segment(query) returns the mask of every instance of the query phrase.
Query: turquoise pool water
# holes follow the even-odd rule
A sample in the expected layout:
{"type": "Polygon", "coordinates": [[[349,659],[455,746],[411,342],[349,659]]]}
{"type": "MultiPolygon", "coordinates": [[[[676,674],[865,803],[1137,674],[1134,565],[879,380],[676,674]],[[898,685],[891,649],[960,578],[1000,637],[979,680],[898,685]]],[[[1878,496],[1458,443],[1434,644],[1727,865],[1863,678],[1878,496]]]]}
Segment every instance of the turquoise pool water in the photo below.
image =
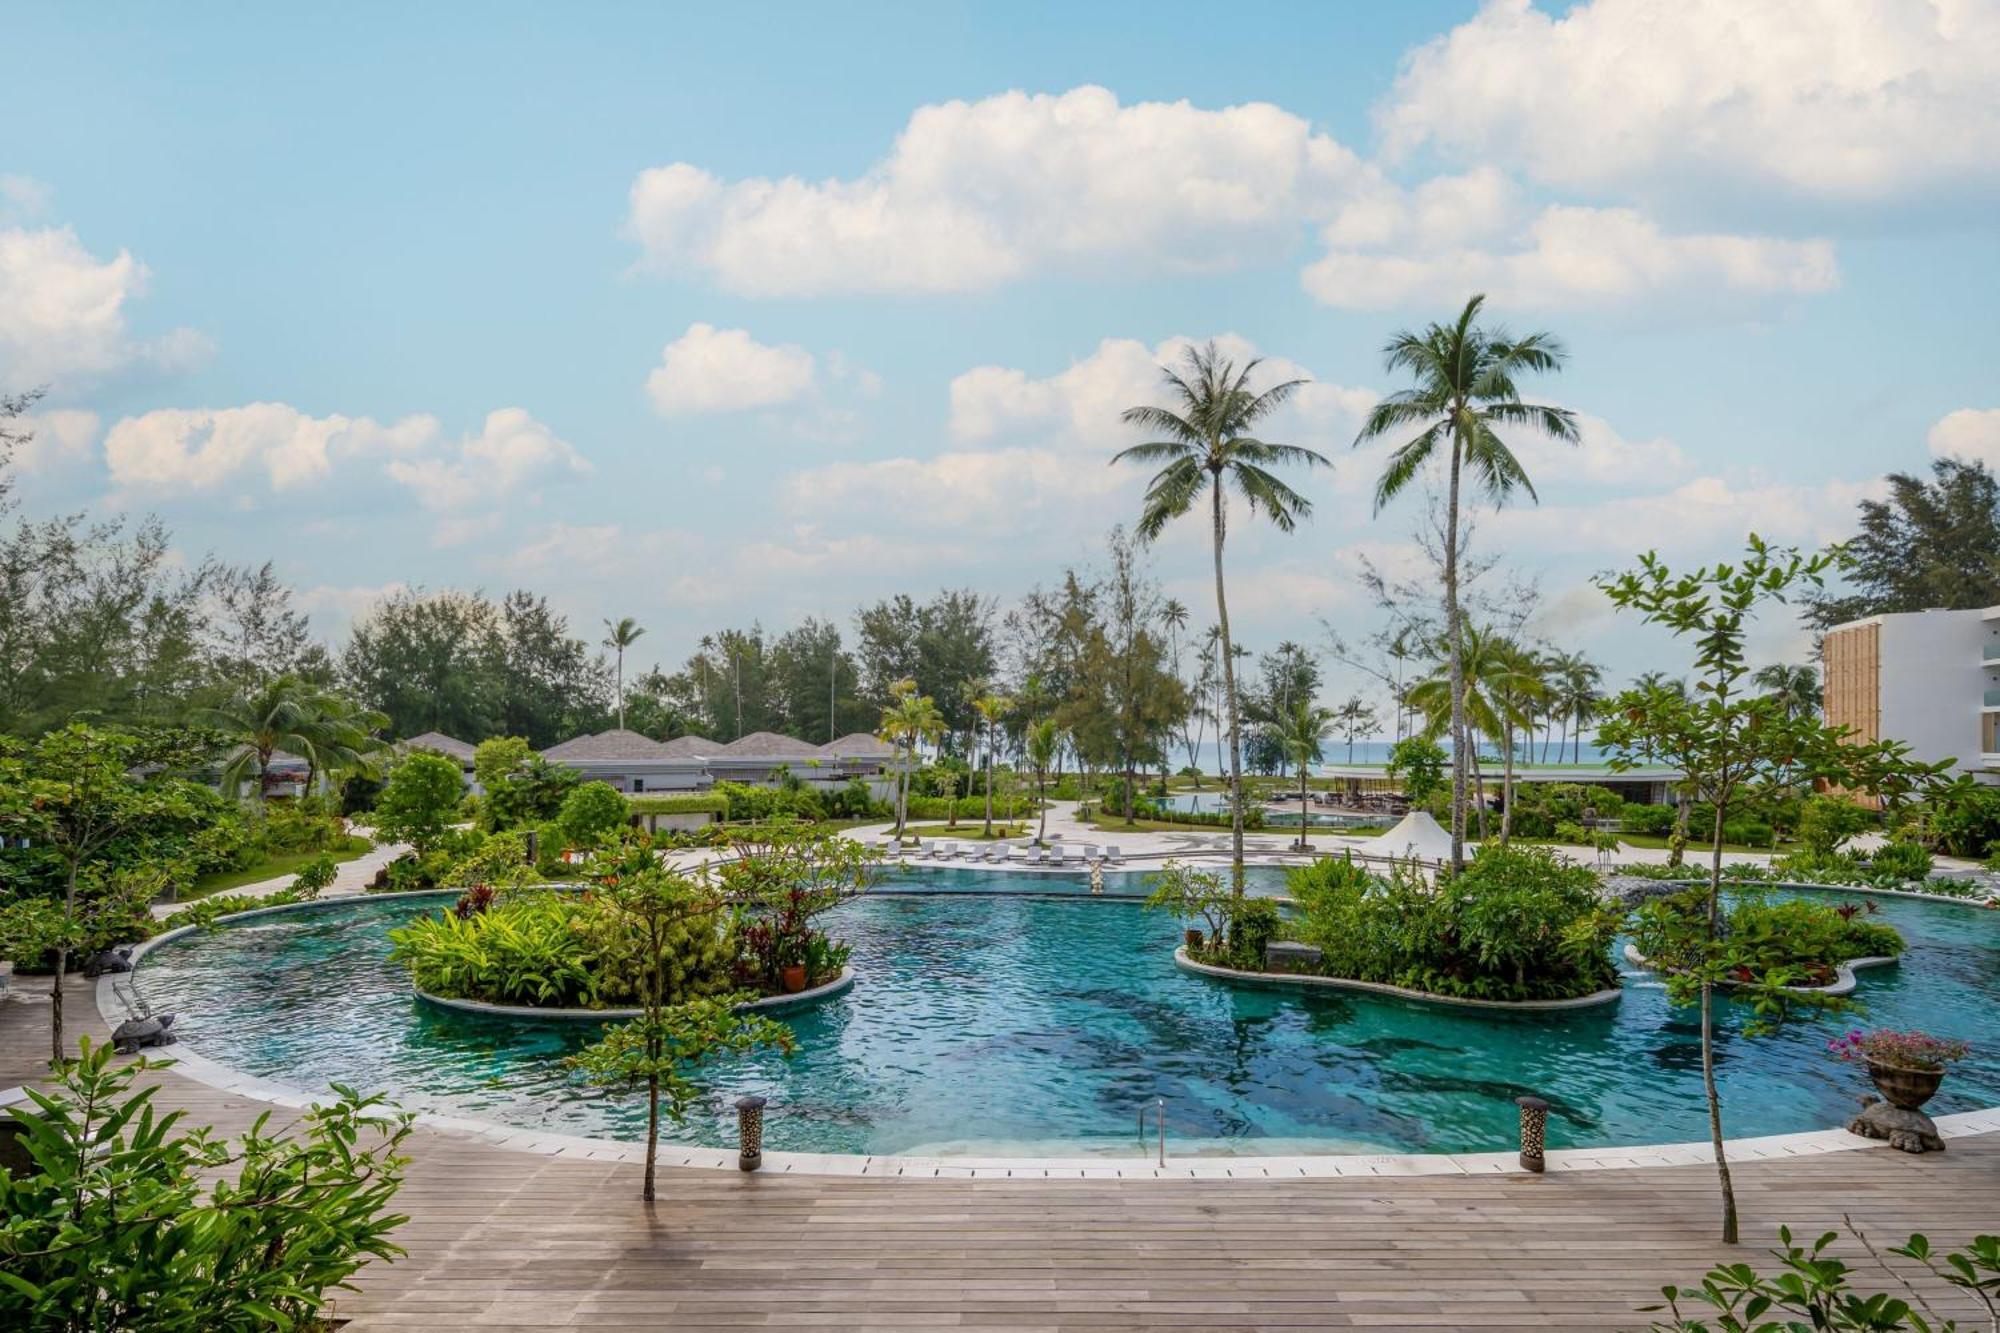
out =
{"type": "MultiPolygon", "coordinates": [[[[1172,1152],[1455,1151],[1509,1148],[1516,1135],[1514,1096],[1533,1091],[1555,1104],[1549,1136],[1560,1147],[1703,1139],[1695,1015],[1669,1009],[1656,982],[1631,976],[1619,1005],[1555,1015],[1484,1015],[1389,999],[1232,988],[1181,973],[1170,962],[1178,924],[1138,906],[1139,875],[1111,875],[1109,896],[1092,898],[1083,879],[921,869],[837,910],[833,928],[852,942],[860,984],[846,996],[793,1019],[799,1054],[718,1061],[702,1075],[713,1094],[674,1137],[693,1143],[734,1144],[733,1098],[754,1091],[771,1099],[767,1142],[777,1149],[887,1153],[1135,1152],[1136,1108],[1165,1097],[1172,1152]]],[[[348,1082],[416,1107],[575,1134],[636,1139],[644,1121],[641,1099],[579,1086],[560,1059],[587,1038],[575,1024],[523,1023],[452,1014],[414,1001],[402,972],[387,962],[387,929],[436,905],[429,900],[364,900],[257,920],[165,945],[145,960],[134,980],[147,1002],[182,1014],[178,1031],[193,1049],[235,1067],[306,1088],[348,1082]]],[[[1881,899],[1881,912],[1911,943],[1900,966],[1862,974],[1871,1026],[1921,1027],[1975,1043],[1930,1109],[1939,1113],[2000,1104],[2000,911],[1881,899]]],[[[1768,1039],[1745,1040],[1730,1013],[1719,1045],[1726,1132],[1737,1137],[1842,1124],[1866,1085],[1862,1071],[1827,1058],[1823,1044],[1850,1021],[1821,1019],[1768,1039]]],[[[1253,870],[1254,890],[1275,891],[1279,873],[1253,870]]]]}

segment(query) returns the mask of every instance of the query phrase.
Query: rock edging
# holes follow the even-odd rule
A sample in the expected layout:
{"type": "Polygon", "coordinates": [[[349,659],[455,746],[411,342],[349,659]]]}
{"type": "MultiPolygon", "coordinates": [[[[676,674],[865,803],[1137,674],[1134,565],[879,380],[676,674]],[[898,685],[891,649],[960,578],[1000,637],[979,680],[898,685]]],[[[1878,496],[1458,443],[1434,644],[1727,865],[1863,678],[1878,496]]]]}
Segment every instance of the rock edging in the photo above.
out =
{"type": "MultiPolygon", "coordinates": [[[[1836,977],[1835,981],[1824,986],[1787,986],[1779,988],[1793,993],[1839,997],[1851,993],[1857,986],[1856,970],[1895,964],[1900,960],[1893,956],[1864,956],[1834,965],[1836,977]]],[[[1627,961],[1634,966],[1657,974],[1661,970],[1642,955],[1633,944],[1627,943],[1623,952],[1627,961]]],[[[1724,988],[1733,988],[1734,983],[1722,982],[1724,988]]]]}

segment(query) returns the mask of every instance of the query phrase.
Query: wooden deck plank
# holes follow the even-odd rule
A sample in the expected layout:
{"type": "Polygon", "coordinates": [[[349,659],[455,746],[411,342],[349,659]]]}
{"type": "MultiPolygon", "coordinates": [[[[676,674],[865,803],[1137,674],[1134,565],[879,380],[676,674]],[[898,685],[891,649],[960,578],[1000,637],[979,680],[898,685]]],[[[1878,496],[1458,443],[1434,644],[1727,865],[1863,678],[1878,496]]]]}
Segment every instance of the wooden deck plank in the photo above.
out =
{"type": "MultiPolygon", "coordinates": [[[[1643,1327],[1635,1309],[1668,1281],[1691,1281],[1717,1259],[1715,1176],[1707,1166],[1558,1173],[1540,1177],[1444,1175],[1390,1179],[1064,1180],[912,1180],[668,1170],[651,1209],[639,1203],[637,1166],[533,1155],[422,1128],[398,1208],[413,1217],[397,1238],[411,1253],[394,1265],[372,1265],[337,1307],[351,1333],[434,1330],[845,1328],[1035,1330],[1462,1328],[1488,1330],[1643,1327]]],[[[2000,1228],[2000,1134],[1954,1140],[1948,1154],[1912,1157],[1882,1149],[1742,1163],[1735,1169],[1747,1243],[1734,1257],[1761,1257],[1781,1221],[1810,1236],[1851,1215],[1883,1246],[1921,1228],[1943,1245],[2000,1228]]],[[[0,1003],[0,1087],[40,1075],[46,1010],[29,998],[0,1003]]],[[[154,1075],[162,1103],[235,1131],[270,1107],[166,1072],[154,1075]]],[[[70,1007],[94,1036],[104,1028],[87,999],[70,1007]]]]}

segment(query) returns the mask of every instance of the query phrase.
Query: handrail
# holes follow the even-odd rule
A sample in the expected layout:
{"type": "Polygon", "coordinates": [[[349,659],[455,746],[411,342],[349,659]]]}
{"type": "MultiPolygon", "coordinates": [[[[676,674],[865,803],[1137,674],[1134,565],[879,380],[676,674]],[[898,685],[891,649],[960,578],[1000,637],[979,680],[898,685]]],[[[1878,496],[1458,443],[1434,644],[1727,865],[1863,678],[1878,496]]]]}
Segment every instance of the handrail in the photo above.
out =
{"type": "MultiPolygon", "coordinates": [[[[1158,1134],[1157,1164],[1164,1169],[1165,1163],[1165,1107],[1164,1098],[1156,1098],[1154,1110],[1158,1134]]],[[[1143,1102],[1138,1109],[1137,1137],[1143,1147],[1145,1139],[1145,1125],[1148,1108],[1143,1102]]]]}

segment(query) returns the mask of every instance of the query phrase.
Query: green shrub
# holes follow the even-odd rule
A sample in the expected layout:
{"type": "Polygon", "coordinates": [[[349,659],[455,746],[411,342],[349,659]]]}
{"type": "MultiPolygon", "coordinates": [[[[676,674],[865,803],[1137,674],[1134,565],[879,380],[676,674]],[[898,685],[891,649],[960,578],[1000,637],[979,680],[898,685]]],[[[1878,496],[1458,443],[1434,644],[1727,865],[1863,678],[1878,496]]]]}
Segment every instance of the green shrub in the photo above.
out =
{"type": "Polygon", "coordinates": [[[1967,781],[1953,785],[1936,794],[1924,808],[1937,849],[1950,856],[1972,858],[1986,854],[1993,844],[2000,841],[2000,789],[1967,781]]]}
{"type": "MultiPolygon", "coordinates": [[[[1867,919],[1874,907],[1864,903],[1833,905],[1805,898],[1770,900],[1759,891],[1747,891],[1726,908],[1722,928],[1732,957],[1740,961],[1744,980],[1773,985],[1825,985],[1833,979],[1835,965],[1864,956],[1899,956],[1905,944],[1894,928],[1867,919]]],[[[1682,956],[1696,934],[1687,927],[1698,925],[1707,912],[1707,888],[1701,886],[1647,903],[1634,915],[1633,944],[1654,966],[1670,971],[1685,970],[1696,960],[1682,956]]]]}
{"type": "Polygon", "coordinates": [[[389,842],[407,842],[421,855],[439,844],[446,836],[457,817],[464,790],[460,765],[439,755],[418,751],[405,756],[391,774],[377,803],[374,826],[379,836],[389,842]]]}
{"type": "Polygon", "coordinates": [[[1617,977],[1608,952],[1620,919],[1600,901],[1594,872],[1562,862],[1544,849],[1482,847],[1462,875],[1434,886],[1412,867],[1396,867],[1385,879],[1338,859],[1327,859],[1288,878],[1300,911],[1295,937],[1322,950],[1320,969],[1327,975],[1394,985],[1455,997],[1500,1000],[1569,999],[1611,987],[1617,977]]]}
{"type": "Polygon", "coordinates": [[[1269,899],[1245,897],[1231,902],[1227,938],[1232,965],[1242,969],[1260,971],[1266,966],[1266,946],[1279,935],[1281,920],[1277,904],[1269,899]]]}
{"type": "Polygon", "coordinates": [[[91,1329],[210,1330],[323,1327],[329,1299],[371,1257],[388,1262],[404,1252],[388,1238],[407,1218],[389,1212],[407,1159],[399,1154],[411,1121],[340,1085],[282,1136],[266,1136],[263,1119],[233,1143],[151,1105],[152,1087],[132,1091],[145,1062],[114,1067],[108,1047],[86,1044],[81,1059],[60,1071],[55,1089],[30,1092],[35,1108],[15,1115],[35,1171],[0,1179],[0,1326],[36,1333],[91,1329]]]}
{"type": "Polygon", "coordinates": [[[322,852],[299,869],[290,887],[304,898],[313,899],[336,881],[339,867],[330,853],[322,852]]]}
{"type": "Polygon", "coordinates": [[[568,845],[588,849],[630,822],[632,812],[627,798],[606,782],[592,781],[577,786],[565,797],[555,821],[568,845]]]}
{"type": "Polygon", "coordinates": [[[525,739],[518,737],[495,737],[481,743],[475,751],[474,773],[483,793],[477,804],[478,823],[488,832],[526,827],[556,818],[567,795],[582,781],[576,770],[549,762],[533,751],[525,739]]]}
{"type": "Polygon", "coordinates": [[[1930,852],[1916,842],[1891,841],[1878,849],[1869,858],[1869,867],[1878,874],[1905,881],[1923,880],[1931,874],[1933,859],[1930,852]]]}
{"type": "Polygon", "coordinates": [[[663,815],[705,813],[726,816],[729,808],[728,797],[719,793],[645,793],[628,797],[629,809],[633,815],[663,815]]]}
{"type": "Polygon", "coordinates": [[[1846,841],[1873,824],[1873,815],[1849,800],[1826,794],[1815,794],[1804,801],[1798,821],[1798,840],[1803,851],[1819,856],[1832,856],[1846,841]]]}

